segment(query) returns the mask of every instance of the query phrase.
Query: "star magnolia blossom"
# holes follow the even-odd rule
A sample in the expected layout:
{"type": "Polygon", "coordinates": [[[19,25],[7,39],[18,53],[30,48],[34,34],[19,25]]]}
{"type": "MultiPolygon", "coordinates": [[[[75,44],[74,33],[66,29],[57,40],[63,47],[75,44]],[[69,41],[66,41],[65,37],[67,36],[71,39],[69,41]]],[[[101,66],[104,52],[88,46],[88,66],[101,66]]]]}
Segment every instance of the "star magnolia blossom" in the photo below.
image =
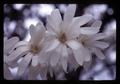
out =
{"type": "Polygon", "coordinates": [[[46,29],[41,21],[35,26],[31,25],[29,30],[30,32],[31,38],[29,42],[23,41],[15,42],[7,44],[5,43],[9,49],[9,45],[10,46],[13,46],[9,51],[6,47],[4,51],[4,53],[8,52],[9,57],[4,54],[4,59],[5,63],[10,64],[17,63],[15,62],[19,60],[19,58],[23,58],[18,64],[18,70],[17,74],[18,76],[22,76],[28,67],[29,71],[28,76],[28,79],[36,79],[37,75],[40,73],[43,79],[46,79],[47,72],[49,72],[51,76],[53,76],[53,72],[57,78],[61,78],[56,75],[58,74],[66,72],[69,70],[77,69],[81,64],[81,66],[83,65],[84,67],[84,63],[89,63],[91,60],[92,54],[94,54],[101,59],[104,59],[105,57],[101,50],[103,50],[108,47],[108,43],[102,41],[102,39],[104,39],[106,35],[102,33],[98,33],[102,23],[101,21],[96,21],[90,26],[85,26],[85,24],[86,24],[93,19],[91,15],[87,14],[86,14],[82,16],[74,17],[75,12],[76,8],[76,5],[72,4],[73,5],[69,5],[65,12],[62,21],[62,18],[58,9],[55,9],[47,18],[46,29]],[[12,44],[15,43],[14,47],[12,44]]]}
{"type": "MultiPolygon", "coordinates": [[[[94,34],[99,31],[99,29],[94,27],[95,26],[91,27],[81,27],[81,28],[79,27],[89,22],[92,18],[92,16],[88,14],[86,14],[82,16],[78,17],[74,17],[75,12],[76,8],[76,5],[72,4],[74,5],[69,5],[64,15],[63,20],[62,19],[60,13],[58,9],[56,9],[52,12],[50,16],[47,17],[47,26],[46,24],[48,38],[52,38],[49,41],[48,45],[49,45],[48,49],[45,51],[48,52],[53,50],[59,53],[58,54],[58,55],[51,57],[50,62],[51,66],[55,66],[59,61],[63,67],[64,71],[67,71],[68,56],[69,52],[68,54],[68,48],[71,48],[73,52],[76,52],[76,50],[79,50],[81,46],[79,42],[75,39],[81,34],[94,34]],[[93,27],[93,31],[92,29],[93,27]]],[[[80,65],[84,64],[83,63],[83,59],[81,59],[80,58],[78,62],[78,57],[79,59],[80,57],[80,55],[74,53],[74,56],[77,61],[79,64],[80,65]]]]}
{"type": "MultiPolygon", "coordinates": [[[[13,37],[9,39],[6,37],[4,37],[4,57],[5,58],[9,56],[7,55],[11,54],[9,53],[10,51],[13,47],[19,40],[17,37],[13,37]]],[[[14,79],[14,78],[9,69],[9,67],[13,67],[17,66],[16,60],[11,62],[6,62],[5,59],[4,60],[4,78],[9,80],[14,79]]]]}
{"type": "MultiPolygon", "coordinates": [[[[6,62],[10,62],[20,58],[20,57],[24,57],[23,58],[18,65],[18,70],[17,74],[18,76],[22,76],[26,69],[31,67],[31,69],[29,70],[33,70],[32,67],[36,67],[39,66],[39,69],[43,67],[40,67],[39,62],[39,58],[40,60],[42,56],[42,59],[46,53],[44,53],[44,42],[45,30],[46,32],[44,25],[43,27],[43,23],[41,22],[40,22],[35,26],[31,25],[30,28],[30,32],[31,38],[29,42],[24,41],[20,41],[14,46],[10,52],[12,53],[7,57],[5,59],[6,62]]],[[[29,72],[32,73],[31,71],[29,72]]]]}

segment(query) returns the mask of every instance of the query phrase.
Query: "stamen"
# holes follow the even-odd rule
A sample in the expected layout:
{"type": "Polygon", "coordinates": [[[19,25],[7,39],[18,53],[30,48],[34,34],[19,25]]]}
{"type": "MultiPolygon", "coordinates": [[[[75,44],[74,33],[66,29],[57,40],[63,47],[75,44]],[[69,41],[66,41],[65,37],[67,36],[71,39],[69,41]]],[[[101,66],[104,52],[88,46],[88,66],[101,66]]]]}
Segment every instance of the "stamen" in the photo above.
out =
{"type": "Polygon", "coordinates": [[[37,46],[31,45],[31,52],[35,54],[39,52],[41,49],[37,46]]]}
{"type": "Polygon", "coordinates": [[[67,39],[65,33],[61,33],[59,39],[62,43],[66,43],[64,42],[68,40],[67,39]]]}

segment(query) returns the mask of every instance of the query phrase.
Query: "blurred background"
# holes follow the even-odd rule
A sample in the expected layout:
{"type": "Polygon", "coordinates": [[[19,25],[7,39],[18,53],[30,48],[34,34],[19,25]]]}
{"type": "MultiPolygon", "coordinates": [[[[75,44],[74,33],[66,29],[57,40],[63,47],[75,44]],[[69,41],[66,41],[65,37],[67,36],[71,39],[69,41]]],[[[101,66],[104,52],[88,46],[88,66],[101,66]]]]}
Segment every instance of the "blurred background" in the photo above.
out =
{"type": "MultiPolygon", "coordinates": [[[[76,71],[72,72],[71,72],[65,75],[65,79],[69,80],[69,79],[88,80],[112,80],[116,79],[116,21],[114,13],[114,8],[112,5],[105,3],[98,4],[92,3],[94,4],[77,4],[77,8],[75,16],[78,16],[88,13],[92,14],[95,20],[102,20],[102,26],[100,32],[103,32],[107,34],[108,36],[106,39],[106,41],[110,43],[110,46],[104,52],[106,59],[104,60],[100,60],[96,58],[94,58],[92,64],[88,69],[86,72],[84,69],[78,68],[76,71]]],[[[62,16],[66,10],[66,6],[67,8],[68,4],[4,4],[4,36],[6,36],[9,38],[13,37],[14,36],[18,36],[20,39],[21,40],[29,41],[30,39],[30,35],[28,31],[29,27],[31,24],[36,25],[39,20],[40,20],[45,24],[46,20],[46,16],[51,14],[52,11],[56,8],[58,8],[60,11],[62,16]]],[[[15,75],[17,70],[17,68],[9,68],[13,75],[15,75]]]]}

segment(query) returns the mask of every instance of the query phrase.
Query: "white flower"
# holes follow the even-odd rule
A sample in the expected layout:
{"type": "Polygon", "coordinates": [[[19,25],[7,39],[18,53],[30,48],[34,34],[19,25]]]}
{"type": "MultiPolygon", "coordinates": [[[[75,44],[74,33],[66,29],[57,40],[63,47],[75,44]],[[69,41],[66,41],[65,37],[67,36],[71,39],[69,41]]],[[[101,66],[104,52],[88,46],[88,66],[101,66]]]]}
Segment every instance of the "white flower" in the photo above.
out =
{"type": "Polygon", "coordinates": [[[4,78],[9,80],[14,79],[14,78],[9,69],[9,67],[13,67],[17,66],[17,61],[16,60],[11,62],[7,62],[6,63],[5,58],[8,57],[10,51],[13,47],[19,40],[17,37],[13,37],[9,39],[6,37],[4,37],[4,78]]]}
{"type": "Polygon", "coordinates": [[[94,54],[100,59],[104,59],[105,57],[101,50],[107,49],[106,48],[110,45],[106,42],[102,41],[105,37],[106,39],[106,35],[103,33],[96,33],[98,34],[88,35],[83,35],[82,33],[78,39],[80,43],[81,46],[79,51],[73,52],[80,55],[81,55],[83,60],[88,61],[90,61],[92,57],[92,54],[94,54]]]}
{"type": "MultiPolygon", "coordinates": [[[[19,41],[10,52],[12,53],[5,59],[7,62],[11,62],[12,61],[17,60],[22,57],[23,57],[23,58],[18,65],[18,71],[17,75],[20,76],[22,76],[27,68],[34,67],[36,70],[35,66],[36,68],[38,65],[40,70],[41,68],[39,65],[39,59],[45,60],[47,58],[43,58],[46,56],[43,56],[47,54],[45,53],[44,52],[44,41],[45,31],[46,31],[44,26],[42,22],[41,21],[35,26],[31,25],[30,28],[30,32],[31,38],[29,42],[23,41],[19,41]]],[[[31,68],[29,71],[31,74],[31,70],[30,72],[31,68]]]]}
{"type": "MultiPolygon", "coordinates": [[[[63,20],[62,19],[60,13],[58,9],[56,9],[52,12],[50,16],[47,17],[47,26],[46,24],[47,31],[47,35],[49,40],[48,41],[49,43],[45,45],[48,45],[49,46],[47,50],[45,51],[47,52],[51,51],[51,52],[53,51],[58,53],[53,55],[50,58],[50,62],[51,66],[55,66],[58,63],[60,63],[62,66],[65,72],[67,71],[67,66],[69,55],[68,56],[69,52],[68,54],[68,48],[71,48],[73,52],[74,51],[78,50],[81,46],[80,44],[76,39],[76,37],[78,37],[80,33],[85,34],[88,32],[88,34],[95,34],[93,33],[98,32],[98,29],[93,28],[96,30],[91,30],[91,27],[81,28],[80,27],[80,26],[85,24],[91,20],[92,19],[91,15],[87,14],[84,15],[79,17],[74,17],[75,12],[76,8],[76,5],[72,4],[74,5],[69,5],[64,15],[63,20]]],[[[81,62],[82,58],[79,63],[81,66],[82,64],[82,60],[81,62]]],[[[76,58],[81,55],[77,55],[77,57],[75,53],[75,58],[76,58]]]]}

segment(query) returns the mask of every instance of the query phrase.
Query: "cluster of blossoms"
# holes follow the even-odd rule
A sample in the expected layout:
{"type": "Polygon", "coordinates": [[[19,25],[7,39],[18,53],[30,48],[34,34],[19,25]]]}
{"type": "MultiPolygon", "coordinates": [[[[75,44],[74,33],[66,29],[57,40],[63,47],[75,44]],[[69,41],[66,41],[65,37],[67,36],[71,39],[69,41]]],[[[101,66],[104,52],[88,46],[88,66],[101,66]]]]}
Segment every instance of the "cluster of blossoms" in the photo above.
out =
{"type": "Polygon", "coordinates": [[[31,37],[30,41],[19,41],[18,37],[15,37],[8,39],[4,36],[4,65],[5,71],[4,75],[6,78],[10,78],[10,74],[9,76],[5,75],[9,72],[7,66],[12,67],[18,66],[17,76],[21,77],[22,75],[23,77],[24,73],[28,73],[28,79],[33,80],[31,79],[36,79],[37,76],[39,73],[42,78],[43,79],[47,79],[47,73],[49,73],[52,77],[54,73],[56,77],[58,73],[63,72],[67,73],[69,70],[74,70],[78,68],[79,66],[83,66],[86,62],[92,61],[92,54],[95,54],[98,58],[103,59],[105,58],[104,54],[102,53],[102,49],[103,50],[109,46],[108,43],[101,41],[107,36],[103,33],[99,33],[99,30],[101,26],[101,21],[95,21],[90,25],[85,25],[93,19],[91,15],[87,14],[78,17],[74,17],[75,11],[77,6],[73,4],[68,6],[64,14],[63,19],[63,21],[61,15],[58,9],[55,9],[47,18],[46,26],[45,27],[41,21],[36,25],[37,26],[31,25],[29,30],[31,37]],[[17,61],[21,58],[23,59],[19,62],[17,61]],[[25,71],[29,70],[28,71],[28,72],[25,71]]]}

